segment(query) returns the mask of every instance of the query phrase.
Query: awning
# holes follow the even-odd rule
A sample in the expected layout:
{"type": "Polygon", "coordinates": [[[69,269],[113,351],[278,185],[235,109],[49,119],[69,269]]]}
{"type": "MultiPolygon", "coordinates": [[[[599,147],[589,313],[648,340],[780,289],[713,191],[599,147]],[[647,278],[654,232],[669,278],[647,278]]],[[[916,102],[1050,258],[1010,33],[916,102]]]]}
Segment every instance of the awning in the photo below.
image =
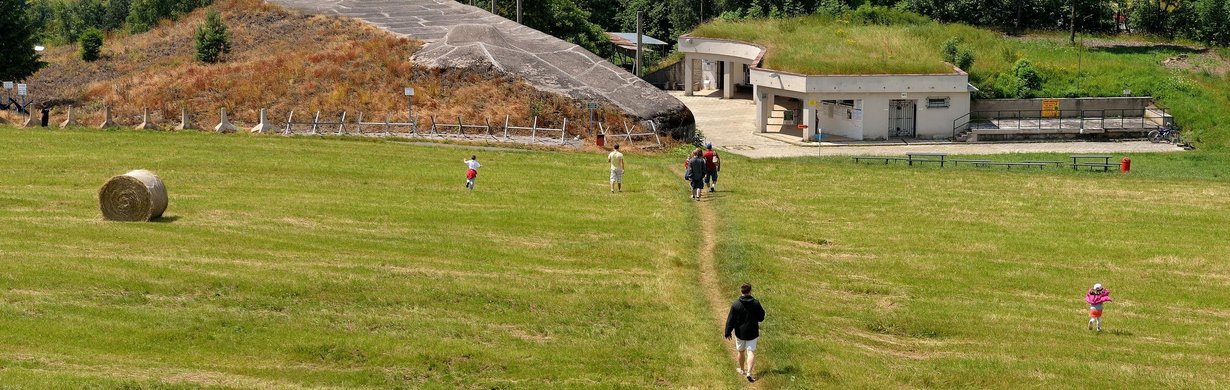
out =
{"type": "MultiPolygon", "coordinates": [[[[617,46],[629,50],[636,50],[636,41],[637,33],[606,32],[611,42],[617,46]]],[[[642,45],[649,46],[656,46],[667,45],[667,43],[649,36],[641,34],[642,45]]]]}

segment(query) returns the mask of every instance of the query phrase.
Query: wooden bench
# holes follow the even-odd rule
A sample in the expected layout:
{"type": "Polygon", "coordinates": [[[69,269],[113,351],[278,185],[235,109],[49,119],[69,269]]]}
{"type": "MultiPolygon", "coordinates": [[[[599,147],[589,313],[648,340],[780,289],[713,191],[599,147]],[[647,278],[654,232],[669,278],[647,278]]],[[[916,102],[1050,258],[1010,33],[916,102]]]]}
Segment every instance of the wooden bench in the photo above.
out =
{"type": "Polygon", "coordinates": [[[1010,169],[1015,166],[1028,167],[1036,167],[1040,169],[1040,170],[1044,168],[1049,164],[1040,162],[991,162],[984,165],[991,166],[1004,166],[1010,169]]]}
{"type": "Polygon", "coordinates": [[[856,157],[853,157],[854,161],[857,163],[863,160],[869,160],[878,161],[883,160],[885,164],[889,163],[891,161],[907,161],[910,159],[906,157],[895,157],[873,156],[860,156],[856,157]]]}
{"type": "Polygon", "coordinates": [[[938,162],[942,168],[945,165],[947,153],[916,152],[911,152],[906,154],[908,163],[912,166],[916,162],[922,163],[929,162],[938,162]]]}
{"type": "Polygon", "coordinates": [[[985,164],[995,162],[991,160],[969,160],[957,159],[955,160],[946,160],[956,166],[962,163],[975,165],[976,166],[985,166],[985,164]]]}
{"type": "Polygon", "coordinates": [[[1025,163],[1038,163],[1050,165],[1054,165],[1056,167],[1061,167],[1067,163],[1063,161],[1025,161],[1025,163]]]}
{"type": "Polygon", "coordinates": [[[1108,171],[1112,168],[1116,168],[1120,166],[1119,164],[1101,163],[1077,163],[1072,165],[1073,169],[1077,170],[1082,167],[1088,167],[1091,172],[1096,168],[1102,168],[1104,172],[1108,171]]]}

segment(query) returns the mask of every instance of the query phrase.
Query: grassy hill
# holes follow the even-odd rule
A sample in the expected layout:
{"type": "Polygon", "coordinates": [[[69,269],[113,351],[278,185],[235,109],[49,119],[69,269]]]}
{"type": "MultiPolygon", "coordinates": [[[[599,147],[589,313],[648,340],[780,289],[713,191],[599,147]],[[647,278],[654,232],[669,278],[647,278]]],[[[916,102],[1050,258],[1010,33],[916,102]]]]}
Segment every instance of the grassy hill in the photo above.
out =
{"type": "Polygon", "coordinates": [[[880,20],[884,24],[870,23],[867,16],[856,12],[839,18],[817,15],[785,19],[761,19],[737,21],[715,21],[701,26],[691,33],[697,36],[757,42],[767,48],[764,67],[807,74],[939,73],[947,71],[940,48],[949,38],[956,38],[975,55],[976,61],[969,71],[971,83],[981,90],[979,97],[995,98],[1012,96],[1007,87],[1013,64],[1022,58],[1031,61],[1041,77],[1042,84],[1033,97],[1122,96],[1125,89],[1135,96],[1152,96],[1172,111],[1189,138],[1197,140],[1202,147],[1220,149],[1230,146],[1230,113],[1223,108],[1230,105],[1230,51],[1225,48],[1204,49],[1142,37],[1081,37],[1082,45],[1069,45],[1066,34],[1038,33],[1023,37],[1008,37],[994,31],[956,24],[942,24],[899,13],[897,22],[880,20]]]}
{"type": "Polygon", "coordinates": [[[482,387],[741,388],[719,331],[720,304],[744,281],[753,282],[768,311],[758,373],[763,388],[1000,387],[1023,383],[1067,387],[1097,373],[1111,387],[1224,387],[1226,356],[1230,268],[1224,262],[1230,194],[1226,156],[1210,152],[1133,156],[1137,169],[1130,175],[1049,170],[1021,171],[857,165],[845,159],[749,160],[727,155],[721,191],[702,203],[688,201],[677,176],[679,155],[629,155],[628,191],[617,196],[606,193],[606,162],[600,154],[414,145],[399,142],[128,131],[0,129],[0,231],[0,384],[16,387],[482,387]],[[108,177],[135,168],[152,168],[166,181],[171,197],[166,219],[152,223],[101,222],[95,192],[108,177]],[[1102,335],[1087,331],[1081,293],[1095,281],[1114,291],[1102,335]],[[461,159],[475,153],[484,164],[475,193],[463,189],[461,159]],[[715,242],[716,286],[708,284],[701,248],[706,236],[715,242]],[[700,228],[702,216],[713,217],[711,229],[700,228]]]}
{"type": "MultiPolygon", "coordinates": [[[[467,123],[480,123],[484,117],[497,122],[509,114],[517,124],[529,125],[531,115],[541,115],[540,124],[558,127],[566,117],[571,123],[585,123],[590,116],[583,106],[563,96],[540,92],[524,82],[480,70],[433,71],[413,64],[409,57],[421,47],[421,42],[405,39],[352,19],[296,13],[258,0],[220,0],[213,7],[220,10],[231,34],[233,48],[223,64],[205,64],[194,60],[193,32],[204,21],[205,8],[174,21],[166,21],[151,31],[136,35],[114,34],[106,40],[100,61],[84,62],[79,58],[75,44],[51,48],[43,56],[49,65],[30,80],[31,90],[40,101],[51,99],[79,105],[87,124],[101,123],[101,106],[110,104],[118,121],[131,127],[141,122],[142,107],[151,109],[156,121],[168,127],[178,123],[181,106],[190,110],[201,124],[216,123],[219,108],[227,106],[239,122],[252,126],[260,108],[268,108],[272,117],[283,121],[292,109],[304,116],[322,110],[322,117],[335,119],[343,110],[353,116],[364,111],[366,120],[406,120],[405,87],[416,87],[415,111],[422,119],[432,115],[455,121],[459,114],[468,118],[467,123]]],[[[620,110],[604,106],[597,114],[614,124],[625,118],[620,110]]]]}

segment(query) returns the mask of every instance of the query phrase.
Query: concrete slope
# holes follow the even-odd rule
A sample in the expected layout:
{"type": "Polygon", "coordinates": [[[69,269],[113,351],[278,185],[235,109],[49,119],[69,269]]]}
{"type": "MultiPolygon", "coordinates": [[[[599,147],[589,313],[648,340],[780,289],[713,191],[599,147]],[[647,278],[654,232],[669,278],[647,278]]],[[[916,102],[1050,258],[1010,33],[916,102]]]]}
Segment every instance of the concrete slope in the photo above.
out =
{"type": "Polygon", "coordinates": [[[522,78],[541,90],[562,94],[578,99],[591,99],[608,102],[639,119],[655,121],[660,131],[681,134],[688,132],[694,124],[692,114],[679,100],[578,46],[480,9],[448,0],[270,0],[275,3],[312,13],[344,16],[359,19],[396,34],[421,40],[427,43],[412,59],[417,63],[428,67],[448,68],[490,67],[507,74],[522,78]]]}

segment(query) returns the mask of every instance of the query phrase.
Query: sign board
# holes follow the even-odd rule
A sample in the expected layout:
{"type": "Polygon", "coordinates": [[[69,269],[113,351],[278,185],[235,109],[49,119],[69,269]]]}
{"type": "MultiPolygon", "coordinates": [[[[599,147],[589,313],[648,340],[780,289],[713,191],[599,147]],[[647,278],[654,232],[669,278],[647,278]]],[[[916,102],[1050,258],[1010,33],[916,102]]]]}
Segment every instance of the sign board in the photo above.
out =
{"type": "Polygon", "coordinates": [[[815,100],[808,100],[808,106],[809,106],[813,107],[817,105],[817,101],[815,100]]]}
{"type": "Polygon", "coordinates": [[[1060,116],[1059,103],[1059,99],[1043,99],[1041,105],[1041,113],[1042,117],[1047,118],[1054,118],[1060,116]]]}
{"type": "Polygon", "coordinates": [[[28,89],[27,84],[18,84],[17,87],[17,94],[20,96],[27,96],[28,92],[28,89]]]}
{"type": "Polygon", "coordinates": [[[909,96],[908,95],[906,92],[902,92],[901,94],[901,98],[904,99],[905,99],[909,96]]]}
{"type": "Polygon", "coordinates": [[[596,102],[589,102],[587,106],[589,110],[595,110],[599,108],[599,104],[596,102]]]}
{"type": "Polygon", "coordinates": [[[414,94],[414,88],[410,87],[411,88],[405,88],[404,93],[407,96],[413,96],[414,94]]]}
{"type": "Polygon", "coordinates": [[[14,83],[10,81],[7,81],[3,82],[3,88],[6,90],[12,90],[14,87],[14,83]]]}

